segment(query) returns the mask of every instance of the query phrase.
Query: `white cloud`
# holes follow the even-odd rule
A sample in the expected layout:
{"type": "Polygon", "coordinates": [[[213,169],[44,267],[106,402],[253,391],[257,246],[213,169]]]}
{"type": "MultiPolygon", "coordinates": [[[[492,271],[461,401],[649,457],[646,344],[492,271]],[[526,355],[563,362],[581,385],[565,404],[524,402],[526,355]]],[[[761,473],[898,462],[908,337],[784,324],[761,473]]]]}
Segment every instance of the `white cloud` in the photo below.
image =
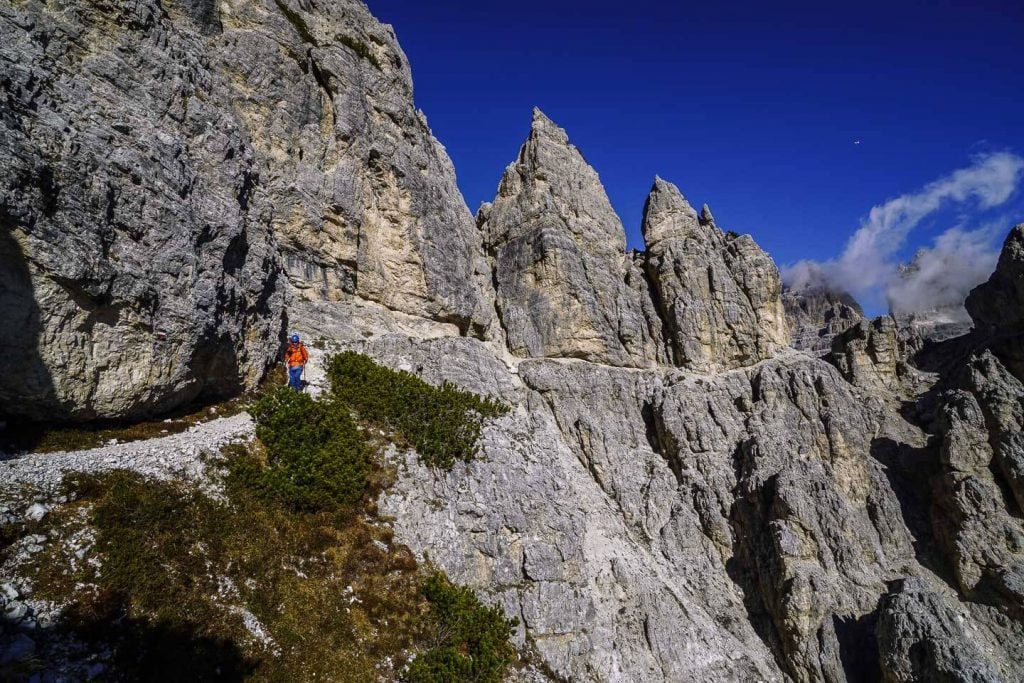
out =
{"type": "Polygon", "coordinates": [[[897,314],[906,314],[937,309],[946,312],[953,321],[967,322],[969,318],[963,306],[967,293],[990,276],[996,265],[999,254],[998,240],[1007,227],[1003,223],[967,232],[956,228],[948,230],[937,238],[933,246],[919,249],[908,269],[888,283],[886,297],[891,311],[897,314]]]}
{"type": "Polygon", "coordinates": [[[994,267],[997,248],[995,241],[1008,226],[970,230],[958,225],[939,236],[932,247],[919,250],[914,272],[901,274],[897,256],[913,230],[926,218],[951,205],[987,210],[1007,203],[1024,177],[1024,158],[1005,152],[978,157],[970,167],[960,169],[927,185],[918,192],[900,196],[872,208],[862,226],[853,234],[840,257],[823,262],[801,261],[784,270],[783,276],[789,286],[798,287],[826,283],[834,288],[845,290],[867,303],[886,300],[900,312],[923,311],[945,305],[960,305],[971,288],[984,280],[994,267]]]}

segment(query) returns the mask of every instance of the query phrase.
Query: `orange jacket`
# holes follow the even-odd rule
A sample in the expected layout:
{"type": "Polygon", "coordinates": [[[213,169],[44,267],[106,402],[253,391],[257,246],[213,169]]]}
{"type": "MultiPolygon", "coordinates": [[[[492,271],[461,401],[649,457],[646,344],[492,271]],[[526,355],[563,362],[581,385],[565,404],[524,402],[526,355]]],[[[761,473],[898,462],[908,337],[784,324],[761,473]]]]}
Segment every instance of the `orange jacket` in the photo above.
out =
{"type": "Polygon", "coordinates": [[[293,367],[307,364],[309,357],[308,351],[301,341],[297,344],[289,343],[284,355],[285,364],[289,367],[293,367]]]}

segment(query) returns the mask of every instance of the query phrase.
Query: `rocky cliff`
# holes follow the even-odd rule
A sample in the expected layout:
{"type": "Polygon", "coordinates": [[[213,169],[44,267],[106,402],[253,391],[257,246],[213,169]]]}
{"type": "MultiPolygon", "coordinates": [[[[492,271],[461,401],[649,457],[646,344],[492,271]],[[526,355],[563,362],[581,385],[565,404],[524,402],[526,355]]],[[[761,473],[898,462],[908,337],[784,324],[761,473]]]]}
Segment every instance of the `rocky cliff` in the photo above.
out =
{"type": "Polygon", "coordinates": [[[0,286],[0,399],[3,413],[38,418],[130,417],[167,410],[204,393],[226,393],[252,386],[261,378],[280,335],[283,292],[277,250],[269,223],[274,209],[260,183],[265,172],[246,129],[233,112],[229,86],[207,55],[206,40],[189,20],[183,28],[156,1],[134,3],[24,2],[0,4],[0,57],[3,106],[0,110],[0,286]]]}
{"type": "Polygon", "coordinates": [[[799,350],[803,350],[820,357],[830,353],[832,341],[835,337],[864,319],[864,312],[854,298],[846,292],[835,292],[823,286],[812,285],[802,288],[784,287],[782,297],[789,337],[789,344],[799,350]]]}
{"type": "MultiPolygon", "coordinates": [[[[412,451],[395,454],[399,481],[379,499],[401,542],[519,620],[515,643],[537,664],[530,675],[571,681],[707,681],[1018,680],[1023,679],[1024,461],[1021,326],[1024,226],[1011,233],[995,275],[966,302],[977,329],[963,338],[929,343],[903,334],[889,318],[821,331],[822,312],[854,319],[829,296],[804,309],[820,340],[835,333],[828,361],[787,348],[788,329],[778,269],[751,238],[720,230],[707,206],[698,214],[675,185],[656,179],[643,216],[644,251],[627,253],[623,228],[595,172],[559,126],[537,111],[525,144],[474,221],[458,192],[450,162],[413,105],[409,66],[394,37],[358,0],[104,3],[30,0],[0,6],[3,95],[0,306],[5,315],[0,392],[4,412],[92,417],[152,413],[210,391],[252,384],[275,353],[283,318],[330,350],[355,349],[388,365],[504,400],[513,409],[484,428],[482,458],[446,473],[425,467],[412,451]]],[[[315,349],[310,379],[321,384],[323,353],[315,349]]]]}
{"type": "Polygon", "coordinates": [[[314,3],[303,0],[200,2],[217,21],[207,23],[206,53],[223,81],[233,112],[248,134],[263,172],[261,186],[275,210],[270,222],[279,242],[289,280],[301,297],[331,300],[350,293],[402,312],[455,323],[463,330],[484,331],[494,313],[475,223],[456,186],[454,169],[442,146],[433,138],[424,116],[414,106],[410,66],[390,27],[377,22],[361,2],[314,3]]]}
{"type": "Polygon", "coordinates": [[[5,281],[0,300],[8,324],[0,334],[3,412],[33,417],[81,419],[135,417],[167,410],[205,393],[229,393],[255,384],[278,351],[286,275],[296,296],[327,300],[351,293],[402,312],[454,323],[463,331],[486,334],[493,318],[493,298],[474,220],[459,193],[450,161],[413,104],[409,66],[390,28],[377,22],[360,2],[336,2],[323,7],[294,0],[212,2],[148,0],[124,4],[32,1],[0,5],[0,62],[3,66],[0,159],[0,253],[5,281]]]}

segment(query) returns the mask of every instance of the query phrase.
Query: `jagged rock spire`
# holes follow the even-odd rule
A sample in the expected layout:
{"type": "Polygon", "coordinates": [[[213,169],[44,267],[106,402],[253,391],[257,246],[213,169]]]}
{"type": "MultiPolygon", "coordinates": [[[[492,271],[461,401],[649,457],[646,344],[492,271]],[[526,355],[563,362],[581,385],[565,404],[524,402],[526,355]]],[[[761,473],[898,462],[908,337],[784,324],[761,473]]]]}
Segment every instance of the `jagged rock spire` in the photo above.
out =
{"type": "Polygon", "coordinates": [[[677,186],[656,176],[651,190],[645,203],[642,233],[648,247],[667,239],[703,232],[697,214],[677,186]]]}
{"type": "MultiPolygon", "coordinates": [[[[507,168],[493,203],[478,214],[478,220],[495,273],[499,310],[512,352],[527,357],[574,357],[615,365],[648,365],[663,357],[650,320],[646,319],[637,294],[647,288],[626,284],[634,265],[625,252],[625,233],[596,172],[569,141],[567,133],[539,110],[534,110],[530,133],[515,162],[507,168]]],[[[636,272],[631,281],[642,282],[642,273],[636,272]]]]}
{"type": "Polygon", "coordinates": [[[656,290],[666,328],[665,335],[677,364],[701,371],[711,371],[753,364],[771,356],[786,340],[781,300],[781,283],[776,266],[749,236],[728,236],[716,227],[710,211],[705,205],[700,217],[676,186],[657,177],[645,206],[642,230],[648,248],[646,265],[649,278],[656,290]]]}
{"type": "Polygon", "coordinates": [[[1009,330],[1015,333],[1024,333],[1024,222],[1011,230],[1004,243],[996,269],[988,281],[975,288],[968,296],[965,305],[977,328],[986,332],[1005,331],[1009,330]]]}
{"type": "Polygon", "coordinates": [[[546,115],[539,107],[534,107],[532,113],[531,136],[537,136],[546,135],[557,139],[561,144],[568,145],[569,143],[567,132],[546,115]]]}
{"type": "Polygon", "coordinates": [[[706,225],[715,225],[715,220],[710,208],[708,204],[704,203],[699,218],[701,224],[706,225]]]}
{"type": "Polygon", "coordinates": [[[529,136],[521,148],[517,160],[507,168],[499,187],[498,194],[488,212],[493,218],[483,225],[485,240],[492,244],[501,244],[536,228],[537,221],[558,225],[590,251],[620,254],[625,252],[625,232],[621,221],[613,209],[598,175],[569,140],[568,133],[535,107],[529,136]]]}

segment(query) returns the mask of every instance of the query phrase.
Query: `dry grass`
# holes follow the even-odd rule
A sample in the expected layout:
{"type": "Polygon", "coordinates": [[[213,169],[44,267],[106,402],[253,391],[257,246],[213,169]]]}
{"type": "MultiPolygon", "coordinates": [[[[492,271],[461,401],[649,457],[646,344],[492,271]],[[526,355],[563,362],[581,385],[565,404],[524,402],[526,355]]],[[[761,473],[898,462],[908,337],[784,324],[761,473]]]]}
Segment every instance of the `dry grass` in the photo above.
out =
{"type": "MultiPolygon", "coordinates": [[[[91,527],[96,535],[92,555],[100,560],[99,567],[75,557],[73,546],[51,542],[28,569],[38,597],[73,605],[61,626],[84,638],[106,632],[105,642],[116,649],[118,670],[134,680],[161,680],[164,663],[180,658],[176,675],[202,680],[205,674],[220,668],[230,677],[254,681],[309,680],[362,681],[396,677],[407,653],[423,647],[429,605],[421,593],[422,575],[410,550],[392,544],[391,530],[374,522],[371,491],[357,508],[316,513],[297,511],[274,502],[227,479],[228,501],[218,501],[179,484],[147,480],[131,473],[117,472],[100,477],[80,477],[68,482],[76,500],[58,509],[47,519],[48,532],[66,539],[91,527]],[[264,642],[245,627],[242,609],[252,613],[272,640],[264,642]],[[204,653],[202,657],[188,651],[197,648],[204,653]],[[168,636],[163,643],[155,635],[168,636]]],[[[237,447],[228,458],[254,458],[259,454],[237,447]]],[[[388,477],[378,470],[377,487],[388,477]]]]}
{"type": "MultiPolygon", "coordinates": [[[[211,467],[223,486],[223,497],[212,497],[185,483],[149,480],[127,471],[68,478],[65,483],[70,502],[53,510],[43,521],[23,527],[17,534],[40,533],[52,539],[25,569],[39,598],[67,606],[54,633],[67,633],[90,644],[89,652],[110,651],[116,679],[155,681],[368,681],[405,679],[412,683],[457,682],[498,683],[516,654],[509,642],[511,625],[497,608],[485,608],[469,590],[453,585],[438,572],[419,567],[409,548],[393,543],[392,532],[377,516],[376,499],[394,480],[395,472],[383,467],[380,455],[389,442],[377,429],[358,429],[348,414],[352,403],[365,407],[364,394],[338,395],[354,387],[338,384],[331,398],[320,402],[273,387],[253,404],[262,441],[228,447],[211,467]],[[326,477],[356,456],[359,466],[358,488],[346,488],[338,495],[321,495],[326,477]]],[[[474,453],[477,430],[455,430],[462,416],[484,400],[449,388],[423,388],[416,384],[423,414],[413,424],[443,444],[450,438],[466,453],[474,453]],[[433,429],[427,419],[429,398],[454,407],[433,429]]],[[[397,400],[374,405],[373,423],[398,423],[408,409],[397,400]]],[[[403,387],[413,380],[396,373],[391,382],[403,387]]],[[[372,377],[388,379],[386,369],[373,366],[372,377]]]]}
{"type": "MultiPolygon", "coordinates": [[[[127,680],[168,681],[320,681],[357,682],[383,680],[497,682],[516,654],[507,641],[512,629],[497,608],[484,608],[468,590],[454,586],[436,572],[419,566],[409,548],[394,543],[391,530],[376,518],[375,499],[394,473],[375,467],[365,496],[356,507],[311,513],[275,501],[226,474],[226,500],[216,500],[182,484],[150,480],[122,471],[68,480],[72,500],[23,533],[43,533],[53,539],[25,570],[35,587],[36,597],[68,606],[56,629],[90,644],[90,651],[112,650],[115,674],[127,680]],[[75,556],[81,545],[66,541],[91,533],[92,547],[84,557],[75,556]],[[258,637],[245,625],[244,613],[254,616],[267,638],[258,637]],[[405,669],[415,653],[419,668],[405,669]]],[[[227,451],[226,460],[263,458],[259,443],[227,451]]]]}

